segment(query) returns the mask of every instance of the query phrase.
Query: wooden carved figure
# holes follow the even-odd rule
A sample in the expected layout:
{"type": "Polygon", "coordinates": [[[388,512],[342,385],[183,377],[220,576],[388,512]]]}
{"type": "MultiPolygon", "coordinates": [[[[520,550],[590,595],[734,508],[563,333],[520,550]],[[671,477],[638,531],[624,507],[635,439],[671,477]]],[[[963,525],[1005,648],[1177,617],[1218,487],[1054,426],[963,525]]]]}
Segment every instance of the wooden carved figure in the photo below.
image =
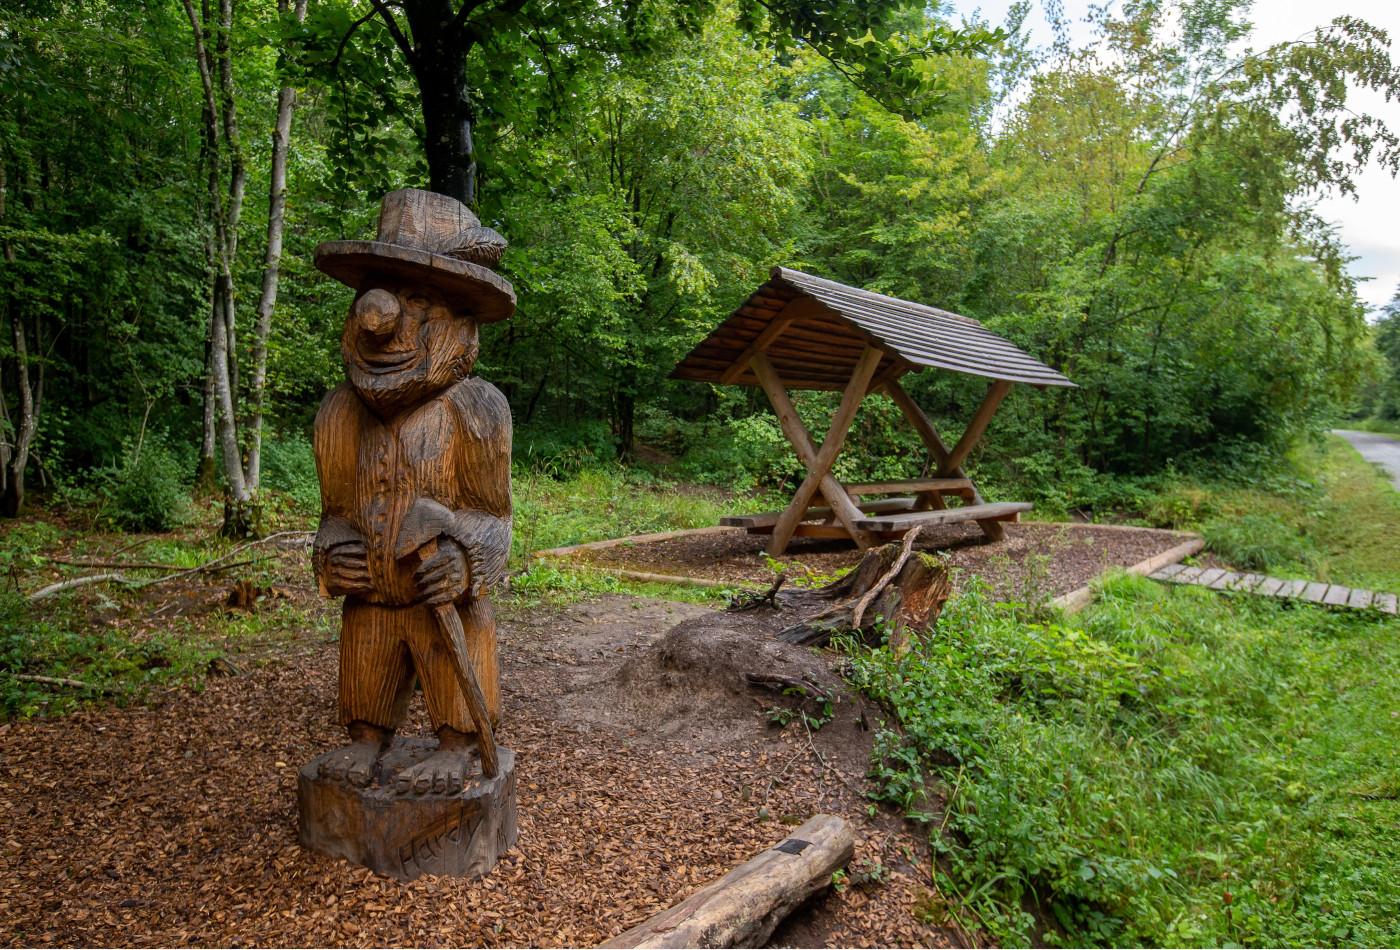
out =
{"type": "MultiPolygon", "coordinates": [[[[347,379],[325,399],[315,421],[314,446],[324,511],[313,549],[313,564],[324,595],[344,597],[339,670],[339,719],[349,732],[349,745],[316,761],[314,779],[352,789],[369,789],[403,798],[457,796],[479,779],[494,779],[501,768],[492,731],[500,716],[495,627],[488,591],[504,574],[511,533],[510,410],[499,390],[470,374],[478,354],[478,324],[509,318],[515,306],[512,286],[492,271],[506,243],[458,201],[430,192],[402,189],[383,198],[376,241],[329,241],[316,250],[316,267],[356,290],[340,342],[347,379]],[[438,743],[391,769],[388,755],[417,681],[420,686],[438,743]]],[[[304,792],[303,839],[310,837],[304,792]]]]}

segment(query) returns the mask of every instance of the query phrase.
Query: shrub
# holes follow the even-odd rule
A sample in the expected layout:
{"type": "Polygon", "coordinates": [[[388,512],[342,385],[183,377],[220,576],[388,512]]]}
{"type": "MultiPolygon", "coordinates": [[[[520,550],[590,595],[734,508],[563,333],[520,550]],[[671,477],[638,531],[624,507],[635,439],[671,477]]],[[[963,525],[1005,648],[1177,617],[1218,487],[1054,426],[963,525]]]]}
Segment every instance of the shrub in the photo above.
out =
{"type": "Polygon", "coordinates": [[[1207,522],[1203,528],[1203,534],[1210,549],[1234,566],[1248,570],[1266,570],[1292,564],[1310,564],[1313,558],[1313,551],[1304,536],[1277,516],[1268,514],[1248,514],[1234,518],[1220,518],[1207,522]]]}
{"type": "Polygon", "coordinates": [[[264,441],[262,451],[262,487],[284,493],[292,499],[299,510],[318,511],[320,503],[319,485],[312,446],[309,439],[297,432],[289,432],[264,441]]]}
{"type": "Polygon", "coordinates": [[[1209,489],[1185,484],[1175,484],[1159,493],[1147,503],[1144,513],[1145,519],[1151,526],[1177,529],[1184,528],[1200,523],[1202,519],[1211,517],[1215,512],[1214,494],[1209,489]]]}
{"type": "Polygon", "coordinates": [[[97,476],[105,501],[101,516],[122,529],[138,531],[168,531],[181,524],[189,512],[188,467],[170,447],[163,434],[150,433],[140,442],[124,442],[121,462],[98,471],[97,476]]]}
{"type": "Polygon", "coordinates": [[[532,471],[562,479],[595,466],[616,462],[616,445],[608,426],[600,420],[586,420],[578,423],[522,426],[515,432],[513,442],[515,461],[532,471]]]}

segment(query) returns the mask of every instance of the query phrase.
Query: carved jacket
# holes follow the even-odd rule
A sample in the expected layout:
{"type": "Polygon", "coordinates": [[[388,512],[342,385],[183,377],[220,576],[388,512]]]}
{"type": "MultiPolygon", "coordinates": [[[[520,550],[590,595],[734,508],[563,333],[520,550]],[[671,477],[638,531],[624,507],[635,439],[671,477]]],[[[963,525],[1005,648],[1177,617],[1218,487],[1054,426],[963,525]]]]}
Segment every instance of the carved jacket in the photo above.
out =
{"type": "Polygon", "coordinates": [[[494,386],[478,378],[465,378],[432,398],[384,421],[371,412],[349,383],[343,383],[322,402],[314,426],[314,446],[322,499],[322,519],[314,547],[319,572],[326,551],[338,544],[363,539],[374,593],[359,598],[370,603],[404,605],[416,602],[419,592],[412,576],[420,561],[395,557],[400,526],[415,501],[422,498],[438,502],[452,513],[444,534],[459,543],[466,553],[471,576],[464,597],[480,596],[504,575],[510,544],[511,520],[510,472],[511,416],[506,399],[494,386]]]}

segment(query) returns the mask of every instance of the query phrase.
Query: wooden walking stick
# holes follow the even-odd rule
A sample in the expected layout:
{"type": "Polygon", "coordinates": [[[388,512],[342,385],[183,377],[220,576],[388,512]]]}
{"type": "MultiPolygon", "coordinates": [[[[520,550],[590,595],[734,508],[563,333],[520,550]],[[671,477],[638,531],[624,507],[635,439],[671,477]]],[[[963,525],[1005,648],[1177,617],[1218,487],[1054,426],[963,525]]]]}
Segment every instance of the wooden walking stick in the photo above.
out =
{"type": "MultiPolygon", "coordinates": [[[[453,663],[453,670],[466,701],[470,715],[477,731],[483,772],[487,778],[495,778],[499,771],[495,741],[485,700],[466,649],[465,633],[455,603],[448,602],[431,607],[439,629],[447,643],[453,663]]],[[[421,564],[437,552],[438,543],[435,537],[416,550],[421,564]]]]}

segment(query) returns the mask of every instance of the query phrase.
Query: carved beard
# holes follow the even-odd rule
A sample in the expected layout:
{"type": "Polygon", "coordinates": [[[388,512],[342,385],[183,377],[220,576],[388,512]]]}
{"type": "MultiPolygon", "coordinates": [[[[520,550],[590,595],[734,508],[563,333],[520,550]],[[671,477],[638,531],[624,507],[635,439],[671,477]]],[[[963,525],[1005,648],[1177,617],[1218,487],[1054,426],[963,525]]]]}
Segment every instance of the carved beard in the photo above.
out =
{"type": "Polygon", "coordinates": [[[479,346],[475,324],[461,319],[424,320],[419,328],[416,354],[404,363],[390,368],[378,367],[364,359],[360,351],[360,335],[352,320],[348,322],[342,338],[342,354],[348,380],[359,396],[377,417],[387,420],[407,409],[425,402],[438,393],[469,375],[477,357],[479,346]]]}

